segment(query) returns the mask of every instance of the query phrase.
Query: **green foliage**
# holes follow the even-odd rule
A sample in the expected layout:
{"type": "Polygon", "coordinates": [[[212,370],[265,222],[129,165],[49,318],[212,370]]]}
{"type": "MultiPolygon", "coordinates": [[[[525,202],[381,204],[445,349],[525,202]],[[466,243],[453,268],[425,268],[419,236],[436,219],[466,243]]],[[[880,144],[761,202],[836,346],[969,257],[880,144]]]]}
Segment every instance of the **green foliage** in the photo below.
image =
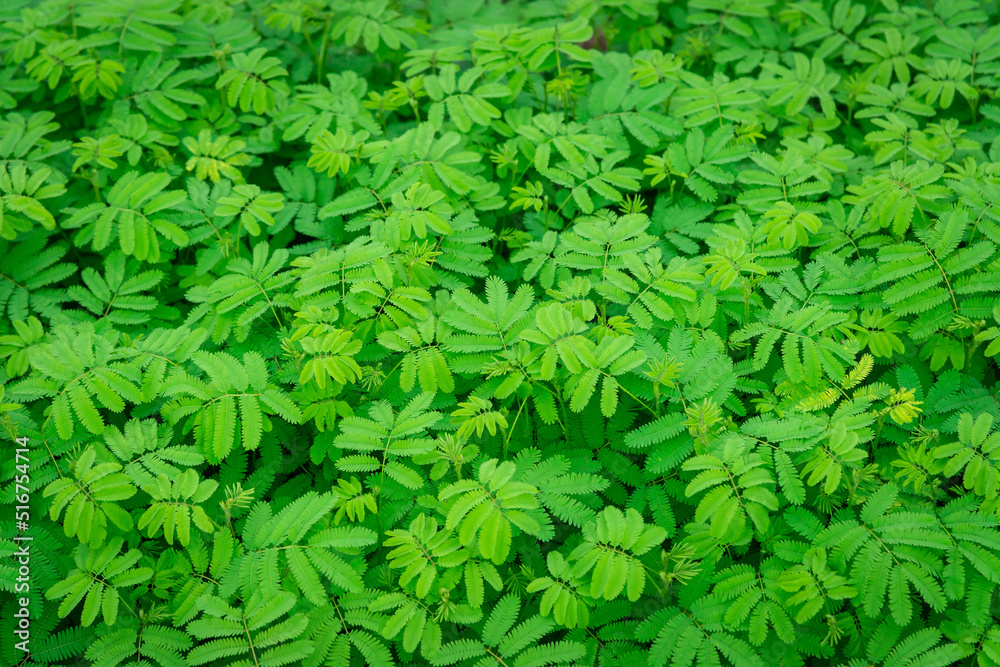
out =
{"type": "Polygon", "coordinates": [[[141,530],[145,530],[152,538],[162,527],[167,544],[173,544],[173,537],[175,530],[180,543],[185,546],[190,543],[191,527],[192,521],[197,528],[207,532],[213,532],[213,523],[199,504],[210,498],[219,485],[215,480],[205,480],[199,482],[197,473],[189,468],[172,481],[165,475],[157,476],[156,485],[145,489],[154,500],[136,525],[141,530]]]}
{"type": "Polygon", "coordinates": [[[9,455],[0,466],[4,492],[29,506],[29,529],[1,521],[0,608],[8,638],[23,595],[31,615],[30,654],[0,643],[0,664],[187,667],[529,667],[1000,666],[1000,11],[995,3],[900,0],[502,0],[8,0],[0,6],[0,425],[8,438],[28,438],[28,463],[9,455]],[[16,532],[32,537],[26,590],[16,555],[16,532]]]}
{"type": "Polygon", "coordinates": [[[244,451],[258,449],[263,433],[272,427],[268,414],[277,415],[294,424],[301,420],[300,411],[287,394],[276,385],[269,383],[265,360],[256,352],[246,352],[241,363],[227,353],[211,353],[200,351],[192,355],[192,361],[207,377],[207,381],[182,370],[175,371],[161,390],[163,395],[179,397],[164,404],[162,408],[164,416],[173,423],[187,417],[184,431],[194,430],[195,443],[200,444],[208,461],[219,462],[226,458],[238,440],[244,451]]]}
{"type": "Polygon", "coordinates": [[[51,502],[50,517],[57,521],[64,508],[63,525],[68,536],[74,536],[86,544],[100,545],[106,540],[109,521],[123,530],[130,530],[133,524],[130,514],[113,501],[124,500],[135,495],[136,489],[130,482],[127,476],[119,472],[121,466],[116,463],[102,463],[95,466],[96,454],[93,448],[88,448],[73,465],[74,479],[63,477],[51,483],[44,491],[44,496],[55,496],[51,502]]]}

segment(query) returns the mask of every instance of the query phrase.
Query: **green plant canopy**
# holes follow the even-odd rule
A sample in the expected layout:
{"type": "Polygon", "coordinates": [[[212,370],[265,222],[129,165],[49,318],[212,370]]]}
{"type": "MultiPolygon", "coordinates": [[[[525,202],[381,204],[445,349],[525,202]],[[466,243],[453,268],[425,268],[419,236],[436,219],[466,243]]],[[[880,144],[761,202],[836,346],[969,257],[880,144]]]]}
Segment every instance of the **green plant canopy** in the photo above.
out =
{"type": "Polygon", "coordinates": [[[0,665],[131,667],[1000,667],[1000,4],[969,0],[0,0],[0,474],[0,665]]]}

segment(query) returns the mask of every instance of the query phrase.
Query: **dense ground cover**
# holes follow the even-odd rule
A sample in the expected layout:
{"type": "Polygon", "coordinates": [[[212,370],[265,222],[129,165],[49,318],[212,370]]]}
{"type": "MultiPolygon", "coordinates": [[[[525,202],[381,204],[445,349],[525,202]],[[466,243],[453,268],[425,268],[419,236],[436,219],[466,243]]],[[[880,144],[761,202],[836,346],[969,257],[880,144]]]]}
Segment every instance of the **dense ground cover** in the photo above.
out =
{"type": "Polygon", "coordinates": [[[2,543],[2,665],[420,666],[669,665],[916,667],[1000,664],[1000,411],[997,358],[1000,353],[1000,17],[996,3],[951,1],[603,0],[365,0],[7,0],[0,4],[0,418],[8,439],[26,438],[30,462],[16,460],[11,442],[1,463],[4,497],[29,506],[26,531],[10,506],[0,518],[4,538],[31,536],[30,572],[20,578],[13,540],[2,543]],[[20,609],[30,618],[30,643],[15,645],[20,609]]]}

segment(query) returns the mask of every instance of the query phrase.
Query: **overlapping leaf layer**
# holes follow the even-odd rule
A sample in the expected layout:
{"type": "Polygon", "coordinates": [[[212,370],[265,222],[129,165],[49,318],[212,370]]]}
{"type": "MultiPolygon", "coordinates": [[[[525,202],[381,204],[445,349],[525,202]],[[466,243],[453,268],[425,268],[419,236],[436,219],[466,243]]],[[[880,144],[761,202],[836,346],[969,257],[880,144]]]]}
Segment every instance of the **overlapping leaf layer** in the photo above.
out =
{"type": "MultiPolygon", "coordinates": [[[[3,541],[2,665],[183,666],[739,667],[1000,665],[1000,102],[1000,14],[996,4],[964,0],[5,0],[0,9],[0,421],[8,438],[29,438],[30,466],[0,461],[5,502],[20,483],[30,488],[32,563],[25,583],[3,541]],[[18,597],[26,597],[32,620],[29,654],[12,642],[18,597]]],[[[19,531],[10,512],[0,518],[4,539],[19,531]]]]}

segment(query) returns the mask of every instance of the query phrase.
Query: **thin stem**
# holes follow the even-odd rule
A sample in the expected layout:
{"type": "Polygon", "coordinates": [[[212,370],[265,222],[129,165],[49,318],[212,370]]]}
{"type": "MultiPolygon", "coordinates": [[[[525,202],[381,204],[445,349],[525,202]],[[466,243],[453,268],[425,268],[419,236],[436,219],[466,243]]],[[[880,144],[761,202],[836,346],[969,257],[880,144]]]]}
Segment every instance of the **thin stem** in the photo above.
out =
{"type": "Polygon", "coordinates": [[[330,31],[330,23],[332,19],[332,15],[328,15],[328,16],[324,23],[322,40],[321,41],[317,65],[317,82],[322,84],[327,50],[330,31]]]}

